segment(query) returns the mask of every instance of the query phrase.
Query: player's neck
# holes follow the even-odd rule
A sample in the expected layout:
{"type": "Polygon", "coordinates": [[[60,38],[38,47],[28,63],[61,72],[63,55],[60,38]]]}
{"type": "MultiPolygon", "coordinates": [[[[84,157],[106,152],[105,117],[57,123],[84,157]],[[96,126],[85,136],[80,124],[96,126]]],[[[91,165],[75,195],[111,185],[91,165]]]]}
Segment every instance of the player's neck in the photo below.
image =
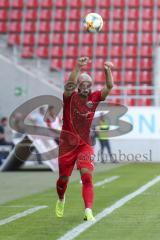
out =
{"type": "Polygon", "coordinates": [[[88,97],[88,95],[85,95],[79,94],[80,97],[84,99],[87,99],[88,97]]]}

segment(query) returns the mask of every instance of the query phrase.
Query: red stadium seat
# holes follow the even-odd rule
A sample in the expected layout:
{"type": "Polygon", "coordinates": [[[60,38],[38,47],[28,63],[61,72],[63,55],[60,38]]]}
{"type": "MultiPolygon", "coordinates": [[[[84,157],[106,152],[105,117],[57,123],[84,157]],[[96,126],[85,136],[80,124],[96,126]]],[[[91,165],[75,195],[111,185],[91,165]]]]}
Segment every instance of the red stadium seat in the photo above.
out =
{"type": "Polygon", "coordinates": [[[146,106],[152,106],[152,99],[150,98],[146,98],[146,102],[145,100],[146,106]]]}
{"type": "Polygon", "coordinates": [[[105,63],[104,59],[103,59],[99,58],[101,59],[96,59],[95,65],[94,68],[98,69],[102,69],[100,70],[104,69],[104,61],[105,63]]]}
{"type": "Polygon", "coordinates": [[[111,59],[114,65],[114,69],[122,69],[122,67],[123,59],[121,58],[113,58],[111,59]]]}
{"type": "Polygon", "coordinates": [[[125,82],[126,83],[133,83],[133,85],[136,81],[136,71],[134,71],[128,70],[130,71],[126,71],[125,74],[125,80],[124,78],[125,82]]]}
{"type": "Polygon", "coordinates": [[[64,34],[59,33],[55,33],[52,35],[51,44],[56,45],[63,45],[64,43],[64,34]]]}
{"type": "Polygon", "coordinates": [[[137,65],[137,62],[135,58],[127,58],[125,62],[125,69],[132,69],[130,70],[136,69],[137,65]]]}
{"type": "Polygon", "coordinates": [[[42,47],[38,47],[36,53],[37,56],[41,58],[48,58],[49,54],[48,49],[48,47],[40,46],[42,47]]]}
{"type": "Polygon", "coordinates": [[[56,11],[53,17],[54,17],[55,20],[65,20],[66,18],[66,9],[56,9],[56,11]]]}
{"type": "Polygon", "coordinates": [[[126,101],[126,105],[129,106],[135,106],[136,104],[136,100],[133,98],[127,98],[126,101]]]}
{"type": "Polygon", "coordinates": [[[114,7],[123,8],[125,5],[125,0],[117,0],[115,1],[114,1],[113,5],[114,7]]]}
{"type": "Polygon", "coordinates": [[[116,70],[112,70],[112,72],[114,80],[115,83],[118,84],[120,83],[122,79],[121,72],[122,71],[116,70]]]}
{"type": "Polygon", "coordinates": [[[145,45],[147,46],[141,46],[140,51],[140,56],[145,57],[152,57],[153,53],[153,47],[151,46],[145,45]]]}
{"type": "Polygon", "coordinates": [[[5,21],[1,22],[0,20],[0,33],[6,33],[8,29],[7,28],[7,22],[3,22],[5,21]]]}
{"type": "Polygon", "coordinates": [[[126,40],[126,44],[127,44],[130,45],[128,44],[137,45],[138,43],[138,34],[136,33],[127,33],[126,38],[125,42],[126,40]]]}
{"type": "Polygon", "coordinates": [[[137,90],[133,89],[129,88],[131,89],[127,89],[127,95],[128,95],[126,99],[125,98],[125,103],[130,106],[134,106],[136,101],[135,98],[131,98],[130,96],[132,95],[136,95],[136,91],[137,90]]]}
{"type": "Polygon", "coordinates": [[[140,106],[151,106],[152,104],[152,100],[149,98],[142,98],[137,100],[137,105],[140,106]]]}
{"type": "Polygon", "coordinates": [[[27,8],[38,8],[39,4],[38,0],[27,0],[26,3],[27,8]]]}
{"type": "Polygon", "coordinates": [[[126,57],[136,57],[137,55],[137,49],[138,51],[137,46],[128,45],[127,47],[126,45],[125,52],[126,57]]]}
{"type": "Polygon", "coordinates": [[[78,21],[70,21],[70,23],[68,27],[68,31],[71,32],[79,32],[80,28],[80,22],[78,21]]]}
{"type": "Polygon", "coordinates": [[[92,45],[90,46],[83,46],[80,50],[80,54],[79,52],[80,56],[85,56],[92,57],[93,53],[93,49],[92,45]]]}
{"type": "Polygon", "coordinates": [[[22,52],[21,54],[22,58],[33,58],[34,56],[34,48],[32,47],[26,46],[28,47],[24,46],[26,47],[23,47],[22,52]]]}
{"type": "Polygon", "coordinates": [[[105,81],[105,76],[104,71],[96,71],[94,78],[96,84],[97,83],[103,83],[104,85],[105,81]]]}
{"type": "Polygon", "coordinates": [[[107,46],[103,45],[105,46],[97,46],[96,49],[96,57],[98,57],[105,58],[106,60],[107,54],[107,46]]]}
{"type": "Polygon", "coordinates": [[[73,58],[77,58],[78,54],[78,48],[74,46],[68,46],[66,50],[65,56],[73,58]]]}
{"type": "Polygon", "coordinates": [[[108,42],[108,34],[106,33],[99,33],[97,39],[97,44],[107,44],[108,42]]]}
{"type": "MultiPolygon", "coordinates": [[[[85,33],[82,35],[82,46],[83,44],[87,44],[90,45],[90,44],[93,44],[93,41],[94,41],[94,36],[91,34],[90,33],[85,33]]],[[[82,47],[83,47],[83,46],[82,47]]]]}
{"type": "Polygon", "coordinates": [[[148,21],[143,20],[142,25],[142,31],[147,32],[152,32],[153,30],[153,21],[147,20],[148,21]]]}
{"type": "Polygon", "coordinates": [[[124,19],[125,13],[124,9],[122,8],[115,8],[113,12],[113,18],[115,19],[119,19],[120,20],[124,19]]]}
{"type": "Polygon", "coordinates": [[[46,21],[50,21],[52,17],[52,9],[41,9],[40,16],[40,20],[43,21],[43,20],[46,21]]]}
{"type": "Polygon", "coordinates": [[[43,8],[52,8],[53,4],[53,1],[51,0],[43,0],[40,5],[42,9],[43,8]]]}
{"type": "Polygon", "coordinates": [[[115,105],[119,104],[117,105],[122,104],[123,104],[123,100],[117,97],[115,99],[115,95],[114,98],[110,99],[109,102],[110,103],[115,105]]]}
{"type": "Polygon", "coordinates": [[[10,20],[21,21],[22,17],[22,10],[20,9],[16,10],[18,9],[13,9],[15,10],[10,10],[9,18],[10,20]]]}
{"type": "Polygon", "coordinates": [[[54,58],[56,59],[52,59],[50,67],[51,70],[60,69],[62,68],[62,61],[59,57],[58,59],[54,58]]]}
{"type": "Polygon", "coordinates": [[[83,67],[83,71],[90,72],[92,67],[92,62],[90,62],[85,66],[83,67]]]}
{"type": "MultiPolygon", "coordinates": [[[[72,20],[79,20],[81,17],[81,13],[80,9],[70,9],[69,19],[72,20]]],[[[72,2],[74,2],[73,0],[72,2]]]]}
{"type": "Polygon", "coordinates": [[[68,37],[66,41],[67,44],[73,44],[71,45],[75,44],[78,44],[79,42],[79,35],[74,33],[70,33],[69,32],[68,37]]]}
{"type": "Polygon", "coordinates": [[[152,34],[148,33],[143,33],[142,32],[141,41],[143,45],[146,44],[153,44],[153,38],[152,34]]]}
{"type": "Polygon", "coordinates": [[[121,91],[118,87],[114,86],[115,87],[111,90],[110,94],[113,95],[121,95],[121,91]]]}
{"type": "Polygon", "coordinates": [[[32,33],[36,32],[36,22],[30,21],[26,21],[24,25],[24,32],[32,33]]]}
{"type": "Polygon", "coordinates": [[[145,19],[152,20],[154,12],[153,13],[153,9],[149,8],[143,8],[142,14],[142,18],[145,19]]]}
{"type": "Polygon", "coordinates": [[[0,12],[0,21],[6,21],[8,18],[8,10],[4,9],[1,9],[0,12]]]}
{"type": "Polygon", "coordinates": [[[34,34],[24,34],[24,35],[23,39],[22,44],[26,46],[34,46],[35,42],[35,38],[34,34]]]}
{"type": "Polygon", "coordinates": [[[56,24],[54,24],[54,32],[65,32],[65,21],[56,21],[56,24]]]}
{"type": "Polygon", "coordinates": [[[152,70],[153,64],[153,60],[150,58],[146,58],[148,57],[144,58],[141,58],[140,61],[140,67],[143,71],[144,69],[147,70],[152,70]]]}
{"type": "Polygon", "coordinates": [[[141,83],[141,88],[139,90],[139,95],[152,95],[152,89],[148,87],[150,86],[146,84],[142,85],[141,83]]]}
{"type": "Polygon", "coordinates": [[[84,6],[87,7],[92,7],[96,6],[96,0],[86,0],[88,1],[84,1],[84,6]]]}
{"type": "Polygon", "coordinates": [[[125,88],[127,95],[136,95],[136,89],[133,84],[127,84],[125,85],[126,89],[125,88]]]}
{"type": "Polygon", "coordinates": [[[126,29],[128,32],[138,32],[138,21],[134,20],[136,21],[128,21],[128,23],[126,29]]]}
{"type": "Polygon", "coordinates": [[[110,29],[108,28],[110,28],[109,23],[109,21],[104,21],[103,24],[104,22],[101,32],[107,32],[108,33],[110,29]]]}
{"type": "Polygon", "coordinates": [[[64,66],[65,70],[72,70],[74,68],[76,60],[75,62],[75,59],[66,59],[65,62],[65,68],[64,66]]]}
{"type": "Polygon", "coordinates": [[[67,7],[67,3],[68,5],[67,0],[57,0],[59,1],[55,1],[54,4],[56,7],[67,7]]]}
{"type": "MultiPolygon", "coordinates": [[[[150,8],[154,7],[154,0],[144,0],[146,1],[142,1],[142,6],[145,7],[150,7],[150,8]]],[[[157,2],[159,2],[158,0],[157,2]]]]}
{"type": "Polygon", "coordinates": [[[111,0],[100,0],[98,4],[100,8],[109,8],[111,5],[111,0]]]}
{"type": "Polygon", "coordinates": [[[53,48],[52,46],[51,53],[51,57],[54,58],[61,58],[63,55],[63,50],[62,46],[54,46],[53,48]]]}
{"type": "Polygon", "coordinates": [[[51,23],[47,21],[42,21],[40,22],[39,31],[41,33],[47,33],[48,31],[48,34],[51,30],[51,23]]]}
{"type": "Polygon", "coordinates": [[[23,8],[24,4],[24,1],[22,0],[12,0],[11,3],[11,7],[14,8],[23,8]]]}
{"type": "MultiPolygon", "coordinates": [[[[102,16],[103,20],[109,20],[110,18],[110,10],[107,8],[101,8],[103,9],[99,9],[98,13],[102,16]]],[[[101,2],[101,1],[100,0],[100,2],[101,2]]]]}
{"type": "Polygon", "coordinates": [[[123,51],[122,52],[122,47],[120,46],[112,46],[111,51],[111,57],[122,57],[123,51]]]}
{"type": "Polygon", "coordinates": [[[113,21],[112,30],[114,32],[122,32],[124,27],[124,25],[123,21],[119,21],[115,20],[117,21],[113,21]]]}
{"type": "Polygon", "coordinates": [[[37,20],[37,10],[33,9],[27,9],[25,13],[25,19],[28,21],[29,20],[33,21],[37,20]]]}
{"type": "Polygon", "coordinates": [[[8,8],[10,5],[10,1],[8,0],[1,0],[0,3],[0,8],[8,8]]]}
{"type": "Polygon", "coordinates": [[[10,22],[9,27],[9,32],[14,33],[20,33],[21,31],[21,22],[10,22]]]}
{"type": "Polygon", "coordinates": [[[111,41],[113,45],[116,44],[116,45],[119,44],[123,44],[123,33],[113,33],[112,36],[112,40],[111,41]]]}
{"type": "Polygon", "coordinates": [[[80,8],[82,4],[82,1],[80,0],[73,0],[75,1],[70,1],[70,7],[73,8],[80,8]]]}
{"type": "Polygon", "coordinates": [[[139,16],[140,12],[139,8],[129,8],[128,11],[128,19],[131,20],[135,20],[139,19],[139,16]]]}
{"type": "Polygon", "coordinates": [[[84,8],[83,15],[84,18],[88,13],[95,12],[95,9],[93,5],[92,7],[88,8],[84,8]]]}
{"type": "Polygon", "coordinates": [[[128,1],[128,6],[131,7],[140,7],[140,0],[131,0],[133,1],[128,1]]]}
{"type": "Polygon", "coordinates": [[[9,44],[7,45],[17,45],[15,44],[19,45],[21,41],[20,38],[20,34],[9,34],[7,43],[9,44]]]}
{"type": "Polygon", "coordinates": [[[37,42],[39,46],[43,46],[51,44],[50,43],[50,38],[49,34],[48,34],[43,33],[39,35],[38,38],[38,42],[37,42]]]}
{"type": "Polygon", "coordinates": [[[143,82],[150,84],[152,81],[152,76],[153,78],[152,73],[151,71],[141,71],[140,74],[139,79],[140,83],[144,83],[143,82]]]}

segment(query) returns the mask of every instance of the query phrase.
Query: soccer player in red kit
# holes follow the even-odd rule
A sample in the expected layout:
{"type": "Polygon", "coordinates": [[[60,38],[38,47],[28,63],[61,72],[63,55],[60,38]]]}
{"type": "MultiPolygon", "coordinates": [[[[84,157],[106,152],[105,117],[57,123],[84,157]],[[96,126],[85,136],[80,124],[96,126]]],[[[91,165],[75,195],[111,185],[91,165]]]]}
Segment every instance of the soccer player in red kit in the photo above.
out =
{"type": "Polygon", "coordinates": [[[106,82],[105,86],[102,90],[98,91],[91,92],[92,78],[86,73],[80,73],[81,68],[89,63],[89,57],[82,57],[78,59],[75,67],[70,75],[68,80],[65,86],[63,97],[63,123],[62,130],[60,138],[59,151],[59,178],[57,182],[57,187],[58,199],[56,205],[56,213],[57,217],[63,217],[64,212],[65,198],[65,192],[67,188],[68,182],[75,164],[76,164],[78,170],[80,171],[82,183],[82,195],[84,202],[85,207],[84,220],[91,221],[96,219],[93,216],[92,209],[94,194],[92,180],[92,173],[94,169],[93,156],[94,152],[90,142],[89,134],[92,121],[97,106],[100,101],[104,101],[106,97],[109,93],[113,86],[113,79],[111,71],[111,67],[113,66],[111,62],[104,62],[104,69],[106,78],[106,82]]]}

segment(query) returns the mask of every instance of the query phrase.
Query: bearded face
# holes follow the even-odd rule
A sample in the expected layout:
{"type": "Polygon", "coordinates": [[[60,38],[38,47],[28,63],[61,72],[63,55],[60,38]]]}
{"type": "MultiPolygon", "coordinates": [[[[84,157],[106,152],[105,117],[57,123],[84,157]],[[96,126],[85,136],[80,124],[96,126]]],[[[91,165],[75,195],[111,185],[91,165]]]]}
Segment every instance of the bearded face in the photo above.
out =
{"type": "Polygon", "coordinates": [[[90,92],[91,92],[92,80],[91,76],[86,73],[82,73],[79,77],[78,82],[78,90],[79,94],[83,97],[87,97],[90,92]]]}
{"type": "Polygon", "coordinates": [[[85,81],[81,83],[80,83],[78,87],[78,91],[81,96],[83,97],[87,97],[91,91],[91,83],[89,82],[85,82],[85,81]]]}

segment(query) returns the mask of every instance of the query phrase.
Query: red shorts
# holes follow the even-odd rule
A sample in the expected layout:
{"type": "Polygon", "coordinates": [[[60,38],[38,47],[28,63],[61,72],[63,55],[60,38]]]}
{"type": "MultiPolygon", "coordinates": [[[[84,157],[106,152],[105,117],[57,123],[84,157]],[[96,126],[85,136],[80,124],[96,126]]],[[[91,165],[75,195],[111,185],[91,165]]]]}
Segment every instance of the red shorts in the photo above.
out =
{"type": "MultiPolygon", "coordinates": [[[[64,154],[58,158],[59,168],[59,175],[62,176],[70,176],[73,170],[75,163],[76,165],[78,170],[82,168],[86,168],[90,170],[94,170],[94,164],[93,160],[94,156],[94,152],[92,146],[91,146],[87,144],[83,144],[85,145],[80,145],[71,151],[64,154]]],[[[62,151],[63,153],[63,149],[60,149],[60,153],[62,151]]],[[[61,148],[66,147],[61,145],[61,148]]]]}

